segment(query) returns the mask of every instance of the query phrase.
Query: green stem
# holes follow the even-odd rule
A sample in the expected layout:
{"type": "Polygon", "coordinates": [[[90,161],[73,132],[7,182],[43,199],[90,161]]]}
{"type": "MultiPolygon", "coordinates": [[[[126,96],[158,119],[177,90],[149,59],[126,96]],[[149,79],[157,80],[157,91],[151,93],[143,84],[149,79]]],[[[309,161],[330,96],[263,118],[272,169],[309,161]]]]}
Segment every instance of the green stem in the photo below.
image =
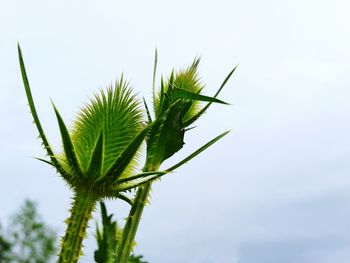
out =
{"type": "Polygon", "coordinates": [[[82,242],[86,235],[86,229],[88,225],[88,222],[92,215],[97,199],[94,194],[86,190],[82,191],[81,190],[76,192],[71,210],[70,209],[71,214],[70,218],[68,218],[66,222],[68,226],[65,235],[62,239],[61,250],[60,255],[59,253],[58,263],[74,263],[78,261],[78,259],[82,253],[82,242]]]}
{"type": "Polygon", "coordinates": [[[116,263],[127,263],[130,254],[133,247],[133,244],[135,237],[141,218],[142,213],[147,201],[151,188],[151,183],[148,183],[139,187],[137,191],[134,203],[131,209],[124,228],[121,242],[118,247],[116,263]]]}

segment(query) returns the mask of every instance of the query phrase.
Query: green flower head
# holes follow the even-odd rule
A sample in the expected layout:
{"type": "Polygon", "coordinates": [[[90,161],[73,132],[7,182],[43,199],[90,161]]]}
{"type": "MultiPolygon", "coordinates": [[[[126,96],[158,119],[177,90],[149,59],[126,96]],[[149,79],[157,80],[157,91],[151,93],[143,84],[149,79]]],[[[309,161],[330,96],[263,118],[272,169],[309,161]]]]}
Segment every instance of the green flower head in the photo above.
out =
{"type": "Polygon", "coordinates": [[[32,114],[44,147],[50,160],[38,159],[53,166],[74,191],[83,189],[93,192],[97,198],[110,197],[117,197],[119,192],[130,189],[138,184],[138,180],[153,174],[132,175],[141,146],[152,124],[146,125],[140,107],[140,102],[132,93],[128,83],[124,81],[123,77],[112,86],[96,95],[82,108],[74,122],[72,129],[68,130],[57,109],[53,104],[62,138],[63,152],[59,154],[54,153],[44,133],[36,111],[27,77],[21,52],[19,47],[19,54],[21,70],[27,97],[32,114]]]}
{"type": "MultiPolygon", "coordinates": [[[[206,110],[213,102],[217,103],[228,104],[215,98],[217,96],[233,72],[233,70],[213,98],[201,94],[204,87],[198,76],[198,66],[200,61],[197,57],[190,66],[186,70],[181,70],[176,73],[173,71],[167,81],[161,80],[160,89],[156,92],[154,91],[153,105],[155,114],[155,119],[154,124],[147,139],[147,163],[148,169],[155,170],[159,167],[162,162],[172,156],[184,146],[184,135],[189,126],[195,122],[206,110]],[[203,102],[208,102],[205,106],[200,105],[203,102]]],[[[157,63],[157,54],[155,60],[157,63]]]]}
{"type": "MultiPolygon", "coordinates": [[[[142,113],[140,109],[140,102],[135,96],[131,94],[131,90],[127,83],[122,79],[116,82],[114,86],[110,86],[105,92],[101,90],[100,94],[96,94],[79,112],[71,130],[67,136],[63,136],[65,128],[61,122],[58,111],[55,109],[59,122],[62,135],[64,151],[57,159],[73,187],[76,184],[102,188],[105,191],[109,188],[120,178],[125,178],[132,174],[134,165],[136,163],[135,158],[129,158],[129,162],[121,166],[121,157],[124,151],[131,142],[142,132],[145,127],[142,113]],[[71,146],[67,143],[69,134],[71,141],[71,146]]],[[[137,151],[142,141],[131,154],[130,157],[137,155],[137,151]]]]}

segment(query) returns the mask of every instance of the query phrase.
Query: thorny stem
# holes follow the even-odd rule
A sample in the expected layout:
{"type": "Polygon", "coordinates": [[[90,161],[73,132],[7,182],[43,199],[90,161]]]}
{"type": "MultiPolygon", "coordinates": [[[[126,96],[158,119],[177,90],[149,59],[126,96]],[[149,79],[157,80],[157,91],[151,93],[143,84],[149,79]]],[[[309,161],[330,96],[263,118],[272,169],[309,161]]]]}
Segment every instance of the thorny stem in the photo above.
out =
{"type": "Polygon", "coordinates": [[[86,229],[88,225],[88,222],[92,215],[97,199],[93,193],[87,190],[83,191],[79,190],[75,195],[71,210],[70,209],[71,215],[66,222],[68,226],[64,236],[62,239],[61,250],[57,263],[76,263],[81,254],[82,246],[82,242],[86,235],[86,229]]]}

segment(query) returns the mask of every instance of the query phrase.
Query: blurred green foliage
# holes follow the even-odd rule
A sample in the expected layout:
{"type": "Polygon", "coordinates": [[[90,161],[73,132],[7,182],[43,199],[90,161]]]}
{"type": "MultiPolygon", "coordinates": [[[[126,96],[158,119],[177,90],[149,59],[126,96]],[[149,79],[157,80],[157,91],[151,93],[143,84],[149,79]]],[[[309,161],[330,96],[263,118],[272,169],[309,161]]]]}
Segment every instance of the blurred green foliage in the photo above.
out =
{"type": "Polygon", "coordinates": [[[56,232],[45,223],[37,211],[37,205],[33,202],[26,199],[24,203],[16,214],[11,218],[11,222],[6,231],[6,236],[3,232],[0,233],[0,263],[45,263],[50,262],[56,251],[56,232]]]}

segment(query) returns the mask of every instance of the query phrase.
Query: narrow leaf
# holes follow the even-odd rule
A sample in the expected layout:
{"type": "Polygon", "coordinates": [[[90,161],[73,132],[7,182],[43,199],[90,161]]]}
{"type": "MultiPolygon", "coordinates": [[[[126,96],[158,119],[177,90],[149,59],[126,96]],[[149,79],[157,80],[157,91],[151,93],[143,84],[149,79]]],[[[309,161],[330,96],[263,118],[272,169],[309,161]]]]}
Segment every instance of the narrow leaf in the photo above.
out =
{"type": "Polygon", "coordinates": [[[174,69],[173,69],[170,76],[169,81],[169,87],[171,88],[173,85],[174,80],[174,76],[175,72],[174,74],[174,69]]]}
{"type": "Polygon", "coordinates": [[[52,166],[55,166],[52,164],[53,163],[49,161],[38,157],[33,157],[36,159],[43,162],[52,166]]]}
{"type": "Polygon", "coordinates": [[[47,151],[47,153],[51,158],[53,155],[53,153],[47,140],[43,129],[40,122],[35,106],[31,90],[30,89],[29,83],[22,55],[21,47],[20,47],[18,43],[17,47],[18,49],[19,65],[20,63],[22,78],[23,82],[26,93],[29,106],[31,112],[34,120],[34,122],[38,130],[46,151],[47,151]]]}
{"type": "Polygon", "coordinates": [[[161,78],[161,84],[159,96],[159,100],[158,105],[155,104],[156,100],[153,100],[154,104],[154,110],[156,118],[159,114],[160,114],[161,110],[163,107],[164,99],[165,85],[164,80],[162,75],[161,78]]]}
{"type": "Polygon", "coordinates": [[[134,180],[146,177],[152,175],[163,175],[169,172],[167,171],[154,171],[150,172],[146,172],[131,176],[118,180],[117,179],[117,184],[125,183],[134,180]]]}
{"type": "MultiPolygon", "coordinates": [[[[130,162],[140,147],[152,124],[151,124],[147,126],[137,135],[134,138],[115,161],[105,176],[110,176],[108,177],[112,178],[112,182],[117,180],[119,177],[123,172],[130,162]]],[[[103,179],[103,176],[99,177],[103,179]]]]}
{"type": "Polygon", "coordinates": [[[152,86],[153,90],[152,88],[153,94],[153,102],[155,99],[155,95],[156,97],[155,90],[155,84],[156,74],[158,59],[158,54],[157,49],[155,49],[154,64],[153,73],[152,86]]]}
{"type": "Polygon", "coordinates": [[[62,167],[56,159],[47,139],[45,134],[38,116],[32,95],[29,82],[27,75],[20,45],[18,44],[17,46],[20,66],[22,78],[25,89],[27,100],[36,126],[43,144],[45,150],[46,150],[47,154],[51,160],[52,165],[56,168],[59,173],[67,180],[69,180],[70,176],[62,167]]]}
{"type": "Polygon", "coordinates": [[[68,130],[63,120],[54,104],[52,103],[53,107],[56,115],[59,126],[59,127],[61,134],[64,151],[68,162],[73,171],[79,175],[83,175],[82,174],[77,158],[72,141],[71,140],[68,130]]]}
{"type": "Polygon", "coordinates": [[[152,121],[151,114],[150,114],[148,106],[144,98],[143,99],[143,100],[146,111],[148,119],[148,122],[151,123],[152,121]]]}
{"type": "MultiPolygon", "coordinates": [[[[198,119],[209,107],[212,103],[213,102],[210,102],[194,116],[189,120],[184,123],[185,128],[186,127],[190,125],[198,119]]],[[[224,87],[235,71],[238,66],[238,65],[234,67],[230,72],[222,83],[218,90],[213,97],[214,98],[216,98],[224,87]]]]}
{"type": "Polygon", "coordinates": [[[198,94],[199,93],[195,93],[179,88],[174,88],[171,94],[173,97],[181,99],[195,100],[200,101],[207,101],[211,103],[219,103],[228,105],[226,104],[229,104],[225,102],[215,98],[216,97],[211,97],[198,94]]]}
{"type": "Polygon", "coordinates": [[[130,190],[132,189],[140,186],[147,183],[159,178],[165,174],[157,174],[159,175],[155,175],[146,177],[142,180],[136,182],[132,184],[124,183],[120,185],[118,185],[118,191],[123,191],[130,190]]]}
{"type": "Polygon", "coordinates": [[[93,151],[87,174],[93,178],[98,178],[101,174],[102,166],[103,162],[104,144],[104,136],[103,131],[101,131],[96,144],[93,151]]]}
{"type": "Polygon", "coordinates": [[[100,202],[100,207],[101,211],[102,221],[105,222],[108,220],[107,212],[105,204],[102,202],[100,202]]]}
{"type": "Polygon", "coordinates": [[[231,77],[233,73],[234,73],[238,66],[237,64],[229,73],[222,83],[220,87],[216,93],[215,92],[214,98],[216,98],[224,87],[228,81],[231,77]]]}
{"type": "Polygon", "coordinates": [[[185,164],[186,163],[205,150],[219,140],[230,132],[231,131],[226,131],[213,139],[198,149],[194,152],[178,163],[167,169],[164,171],[170,172],[185,164]]]}
{"type": "Polygon", "coordinates": [[[28,79],[26,72],[24,63],[20,46],[18,45],[18,51],[20,66],[22,77],[23,82],[28,102],[34,121],[44,145],[45,149],[50,157],[54,156],[53,155],[53,152],[50,147],[47,139],[45,135],[36,110],[31,91],[28,79]]]}

